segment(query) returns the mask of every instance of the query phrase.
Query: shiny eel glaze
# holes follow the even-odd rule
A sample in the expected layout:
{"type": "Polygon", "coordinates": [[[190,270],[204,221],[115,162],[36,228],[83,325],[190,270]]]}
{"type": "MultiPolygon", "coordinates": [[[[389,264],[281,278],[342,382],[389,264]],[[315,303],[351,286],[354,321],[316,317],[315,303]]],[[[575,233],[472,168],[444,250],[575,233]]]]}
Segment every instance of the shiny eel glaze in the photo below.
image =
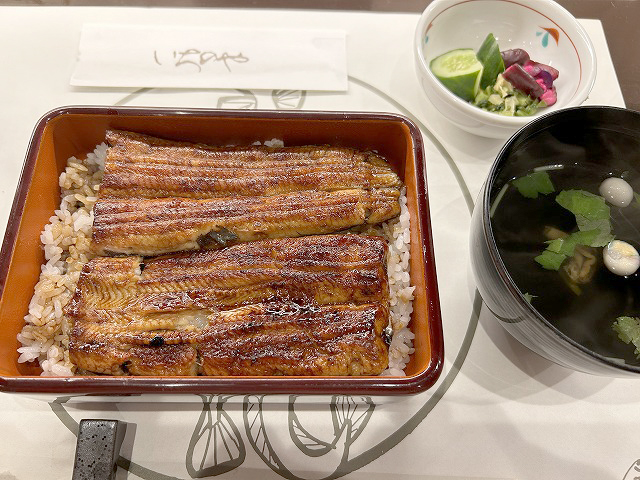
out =
{"type": "Polygon", "coordinates": [[[146,259],[139,256],[94,258],[84,267],[74,296],[64,310],[73,322],[69,348],[71,361],[82,370],[103,374],[172,375],[376,375],[387,367],[388,349],[381,335],[389,320],[389,298],[385,259],[387,247],[384,238],[358,235],[323,235],[296,238],[272,239],[240,244],[218,250],[205,250],[146,259]]]}
{"type": "Polygon", "coordinates": [[[216,147],[164,140],[129,132],[111,131],[106,134],[109,144],[104,177],[94,211],[92,246],[98,255],[125,254],[156,255],[180,251],[217,248],[260,239],[331,233],[366,224],[377,224],[399,215],[400,179],[383,158],[373,153],[348,148],[321,146],[283,147],[252,146],[246,147],[216,147]]]}

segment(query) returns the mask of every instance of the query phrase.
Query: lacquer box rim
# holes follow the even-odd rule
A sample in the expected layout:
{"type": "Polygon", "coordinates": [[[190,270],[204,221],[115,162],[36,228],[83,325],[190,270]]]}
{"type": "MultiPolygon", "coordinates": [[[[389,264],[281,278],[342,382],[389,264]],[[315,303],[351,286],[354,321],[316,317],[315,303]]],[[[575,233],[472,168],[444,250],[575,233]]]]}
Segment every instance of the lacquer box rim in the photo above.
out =
{"type": "Polygon", "coordinates": [[[46,113],[35,126],[13,203],[0,256],[0,391],[40,393],[84,393],[110,395],[153,393],[320,394],[402,395],[419,393],[433,386],[442,371],[444,356],[442,326],[429,209],[423,140],[419,129],[410,119],[394,113],[301,111],[233,110],[89,106],[64,106],[46,113]],[[281,138],[286,144],[331,144],[376,150],[387,158],[405,182],[411,219],[412,284],[417,286],[411,325],[414,330],[416,351],[406,369],[407,376],[374,376],[352,377],[325,376],[269,377],[167,377],[99,376],[45,377],[17,362],[19,341],[15,338],[22,326],[44,257],[38,236],[59,202],[58,177],[70,155],[85,155],[100,142],[107,128],[131,130],[172,139],[218,144],[259,141],[281,138]]]}

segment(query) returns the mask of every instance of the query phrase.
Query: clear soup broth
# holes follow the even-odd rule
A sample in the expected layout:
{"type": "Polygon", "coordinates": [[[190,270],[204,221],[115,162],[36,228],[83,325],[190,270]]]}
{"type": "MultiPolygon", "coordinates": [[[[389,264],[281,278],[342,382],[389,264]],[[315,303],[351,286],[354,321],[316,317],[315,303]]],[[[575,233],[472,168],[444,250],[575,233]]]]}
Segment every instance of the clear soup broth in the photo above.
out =
{"type": "MultiPolygon", "coordinates": [[[[531,304],[551,323],[567,336],[598,354],[634,365],[640,365],[632,344],[625,344],[611,326],[618,316],[640,316],[640,272],[624,277],[613,274],[603,264],[601,247],[589,247],[585,253],[594,257],[588,274],[589,280],[583,283],[572,281],[563,271],[563,266],[557,271],[543,269],[534,259],[546,249],[549,232],[560,231],[568,234],[577,231],[576,216],[555,202],[559,191],[581,189],[597,195],[600,182],[611,176],[621,176],[632,186],[635,192],[640,192],[640,176],[634,171],[611,171],[601,165],[581,162],[581,167],[570,164],[547,170],[556,192],[533,199],[525,197],[511,184],[494,203],[492,219],[493,232],[500,255],[513,280],[523,294],[532,295],[531,304]]],[[[610,205],[612,233],[616,239],[624,240],[640,251],[640,204],[636,196],[629,206],[622,208],[610,205]]]]}

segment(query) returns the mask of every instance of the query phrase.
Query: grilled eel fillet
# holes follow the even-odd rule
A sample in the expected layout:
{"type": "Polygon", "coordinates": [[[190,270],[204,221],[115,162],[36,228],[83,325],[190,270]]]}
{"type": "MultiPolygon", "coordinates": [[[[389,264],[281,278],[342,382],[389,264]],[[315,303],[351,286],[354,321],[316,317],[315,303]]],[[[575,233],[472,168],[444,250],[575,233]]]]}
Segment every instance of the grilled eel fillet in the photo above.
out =
{"type": "Polygon", "coordinates": [[[372,153],[337,147],[215,147],[163,140],[130,132],[109,131],[106,138],[110,144],[98,200],[94,208],[93,247],[98,255],[123,254],[155,255],[206,248],[219,248],[237,243],[261,239],[332,233],[365,224],[377,224],[398,215],[401,182],[384,159],[372,153]]]}
{"type": "Polygon", "coordinates": [[[80,369],[97,373],[147,375],[356,375],[378,374],[387,367],[388,349],[381,336],[389,318],[389,298],[386,268],[386,244],[384,238],[353,235],[325,235],[282,239],[271,239],[236,245],[218,250],[208,250],[144,259],[138,256],[93,258],[83,269],[74,295],[64,312],[73,322],[69,348],[71,361],[80,369]]]}
{"type": "Polygon", "coordinates": [[[361,189],[366,190],[386,188],[398,189],[402,186],[400,180],[383,158],[372,152],[365,152],[350,148],[322,146],[274,147],[259,145],[227,147],[215,147],[199,144],[170,141],[136,133],[112,130],[105,135],[109,147],[105,164],[105,173],[100,191],[101,195],[113,197],[159,198],[166,197],[207,198],[225,196],[271,196],[306,190],[333,191],[345,189],[361,189]]]}

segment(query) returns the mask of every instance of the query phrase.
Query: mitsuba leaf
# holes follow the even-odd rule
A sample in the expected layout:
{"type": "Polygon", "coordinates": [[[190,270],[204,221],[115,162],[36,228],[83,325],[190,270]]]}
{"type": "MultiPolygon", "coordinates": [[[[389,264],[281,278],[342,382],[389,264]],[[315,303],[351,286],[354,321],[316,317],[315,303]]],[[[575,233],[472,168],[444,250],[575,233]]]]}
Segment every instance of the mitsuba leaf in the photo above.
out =
{"type": "Polygon", "coordinates": [[[574,232],[564,239],[559,239],[563,241],[559,252],[567,256],[572,256],[577,245],[591,246],[600,233],[600,230],[596,229],[594,230],[574,232]]]}
{"type": "Polygon", "coordinates": [[[567,257],[561,253],[556,253],[549,250],[544,250],[541,255],[536,256],[534,260],[544,268],[550,270],[558,270],[563,262],[567,257]]]}
{"type": "Polygon", "coordinates": [[[564,260],[573,255],[577,245],[592,246],[601,231],[597,230],[581,231],[575,232],[563,238],[560,238],[549,241],[546,250],[539,256],[534,259],[539,263],[543,268],[551,270],[558,270],[564,260]]]}
{"type": "Polygon", "coordinates": [[[603,220],[609,220],[610,214],[610,210],[604,198],[586,191],[580,190],[563,190],[557,195],[556,200],[559,204],[574,214],[578,222],[578,226],[580,230],[591,230],[591,228],[581,228],[581,226],[592,222],[600,222],[603,220]]]}
{"type": "Polygon", "coordinates": [[[557,239],[551,240],[545,243],[548,243],[547,250],[552,252],[555,253],[561,253],[565,254],[562,251],[564,243],[565,243],[563,238],[559,238],[557,239]]]}
{"type": "Polygon", "coordinates": [[[593,247],[603,247],[609,244],[615,237],[611,234],[611,225],[609,220],[603,220],[605,219],[599,221],[586,223],[583,228],[590,228],[592,233],[594,231],[598,233],[589,244],[584,244],[593,247]]]}
{"type": "Polygon", "coordinates": [[[556,197],[557,203],[574,214],[579,231],[573,233],[565,237],[552,240],[547,243],[547,249],[534,259],[544,268],[551,270],[558,270],[565,259],[574,255],[576,245],[595,247],[604,247],[615,237],[611,234],[610,209],[603,197],[581,190],[563,190],[556,197]]]}
{"type": "Polygon", "coordinates": [[[617,333],[620,339],[627,344],[632,343],[636,347],[634,352],[640,359],[640,319],[635,317],[621,316],[623,317],[618,317],[612,326],[613,330],[617,333]]]}
{"type": "Polygon", "coordinates": [[[596,247],[605,246],[612,240],[610,218],[610,209],[604,198],[586,191],[580,190],[564,190],[559,193],[556,198],[557,203],[564,207],[575,215],[578,228],[583,232],[592,231],[597,230],[598,234],[594,236],[591,242],[585,245],[596,247]]]}
{"type": "Polygon", "coordinates": [[[547,172],[541,171],[539,172],[534,172],[525,176],[513,180],[512,183],[525,198],[537,198],[539,193],[548,194],[555,191],[553,184],[547,172]]]}

